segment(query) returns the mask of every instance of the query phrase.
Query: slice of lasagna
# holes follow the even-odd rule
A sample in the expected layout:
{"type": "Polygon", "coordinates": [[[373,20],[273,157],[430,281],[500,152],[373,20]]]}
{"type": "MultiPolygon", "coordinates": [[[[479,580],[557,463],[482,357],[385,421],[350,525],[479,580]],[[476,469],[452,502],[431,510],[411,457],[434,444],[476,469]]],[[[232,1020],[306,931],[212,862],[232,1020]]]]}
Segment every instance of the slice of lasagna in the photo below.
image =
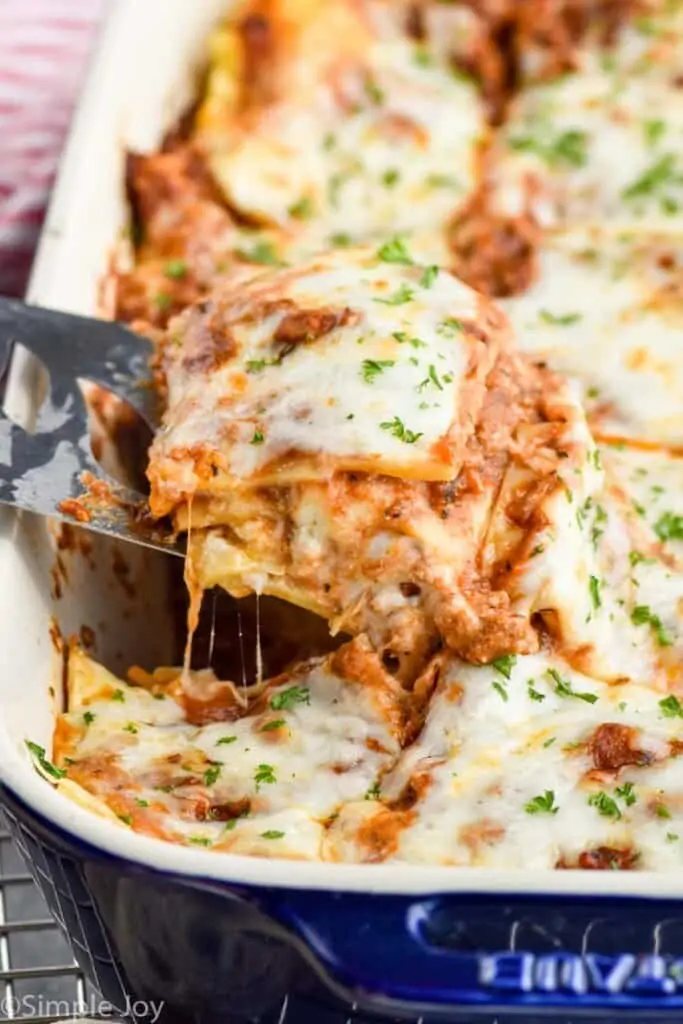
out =
{"type": "Polygon", "coordinates": [[[592,442],[581,409],[568,388],[544,368],[513,353],[505,321],[488,302],[446,272],[416,264],[406,244],[396,238],[378,249],[356,249],[324,255],[297,269],[282,269],[231,283],[172,323],[160,357],[168,391],[168,410],[152,448],[149,471],[153,512],[173,516],[177,529],[189,533],[188,580],[196,592],[218,585],[239,596],[254,591],[282,597],[329,619],[335,632],[367,633],[397,671],[412,676],[440,638],[466,657],[485,662],[505,652],[536,649],[539,639],[531,624],[531,610],[514,611],[505,583],[527,561],[540,533],[565,509],[567,491],[585,503],[599,479],[592,442]]]}
{"type": "Polygon", "coordinates": [[[174,842],[245,854],[319,860],[325,825],[343,804],[376,790],[378,776],[396,761],[400,748],[414,734],[420,702],[407,696],[363,640],[355,640],[325,659],[311,660],[251,691],[217,680],[209,670],[180,683],[181,669],[158,669],[151,675],[132,669],[133,684],[120,681],[74,646],[68,651],[68,712],[59,718],[55,734],[53,778],[59,775],[58,790],[88,809],[139,832],[174,842]]]}

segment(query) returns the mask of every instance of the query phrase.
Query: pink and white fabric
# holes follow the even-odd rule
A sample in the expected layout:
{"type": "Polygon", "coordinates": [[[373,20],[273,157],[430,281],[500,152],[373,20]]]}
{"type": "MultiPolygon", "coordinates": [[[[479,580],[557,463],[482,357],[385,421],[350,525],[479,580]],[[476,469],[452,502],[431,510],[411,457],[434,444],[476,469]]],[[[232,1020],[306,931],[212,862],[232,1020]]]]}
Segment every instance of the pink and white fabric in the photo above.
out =
{"type": "Polygon", "coordinates": [[[98,25],[109,0],[0,0],[0,294],[21,295],[25,287],[34,251],[60,154],[98,25]]]}

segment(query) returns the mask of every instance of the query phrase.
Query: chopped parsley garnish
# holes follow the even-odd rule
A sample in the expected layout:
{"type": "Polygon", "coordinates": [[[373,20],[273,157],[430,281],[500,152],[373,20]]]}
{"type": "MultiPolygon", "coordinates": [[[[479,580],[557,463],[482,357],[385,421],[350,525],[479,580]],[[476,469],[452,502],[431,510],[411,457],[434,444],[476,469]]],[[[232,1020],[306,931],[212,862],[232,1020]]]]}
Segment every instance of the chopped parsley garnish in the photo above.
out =
{"type": "Polygon", "coordinates": [[[31,741],[26,741],[27,748],[35,760],[42,771],[47,775],[55,779],[60,779],[66,776],[66,770],[56,767],[46,756],[45,749],[41,746],[31,741]]]}
{"type": "Polygon", "coordinates": [[[551,668],[546,671],[555,683],[555,691],[559,696],[575,698],[591,704],[595,703],[598,699],[598,695],[588,692],[579,692],[574,690],[568,680],[563,678],[556,669],[551,668]]]}
{"type": "Polygon", "coordinates": [[[545,700],[545,695],[541,693],[535,689],[533,684],[534,680],[529,680],[527,684],[527,688],[528,694],[530,699],[536,702],[541,702],[545,700]]]}
{"type": "Polygon", "coordinates": [[[145,808],[149,807],[149,803],[147,800],[140,798],[135,798],[135,803],[139,806],[145,808]]]}
{"type": "Polygon", "coordinates": [[[446,336],[451,336],[456,332],[463,332],[465,328],[461,321],[455,318],[445,318],[437,328],[437,333],[446,336]]]}
{"type": "Polygon", "coordinates": [[[366,80],[364,89],[367,97],[373,104],[378,105],[382,104],[384,100],[384,92],[373,79],[366,80]]]}
{"type": "Polygon", "coordinates": [[[651,195],[661,187],[678,181],[679,177],[676,173],[676,156],[672,153],[667,153],[661,157],[637,179],[622,192],[623,198],[628,199],[640,198],[651,195]]]}
{"type": "Polygon", "coordinates": [[[510,654],[494,659],[490,664],[493,668],[508,680],[510,679],[512,670],[517,660],[517,656],[514,654],[510,654]]]}
{"type": "Polygon", "coordinates": [[[116,689],[113,693],[111,699],[118,702],[125,702],[125,696],[124,692],[120,689],[116,689]]]}
{"type": "Polygon", "coordinates": [[[129,722],[123,727],[124,731],[125,731],[134,735],[138,733],[138,726],[133,722],[129,722]]]}
{"type": "Polygon", "coordinates": [[[408,265],[413,265],[413,260],[406,248],[404,240],[397,236],[382,245],[377,252],[378,258],[384,262],[408,265]]]}
{"type": "Polygon", "coordinates": [[[659,707],[663,716],[669,718],[678,717],[683,719],[683,706],[675,695],[672,694],[667,697],[659,701],[659,707]]]}
{"type": "Polygon", "coordinates": [[[270,701],[270,708],[277,711],[286,710],[290,710],[298,704],[310,704],[310,692],[307,686],[293,686],[273,696],[270,701]]]}
{"type": "Polygon", "coordinates": [[[430,67],[433,63],[431,55],[424,46],[419,45],[415,47],[414,60],[417,65],[421,67],[430,67]]]}
{"type": "Polygon", "coordinates": [[[289,207],[288,212],[290,216],[296,219],[306,219],[312,216],[314,209],[313,202],[310,196],[304,196],[289,207]]]}
{"type": "Polygon", "coordinates": [[[125,824],[132,827],[133,821],[132,816],[127,814],[117,814],[117,817],[125,824]]]}
{"type": "Polygon", "coordinates": [[[285,834],[283,831],[275,830],[268,830],[260,834],[262,838],[270,840],[274,840],[283,838],[285,834]]]}
{"type": "Polygon", "coordinates": [[[604,581],[601,580],[597,577],[591,576],[589,580],[589,589],[591,601],[594,609],[599,609],[602,603],[601,594],[601,590],[604,581]]]}
{"type": "Polygon", "coordinates": [[[245,365],[248,373],[252,374],[260,372],[267,367],[277,365],[281,361],[277,358],[270,359],[248,360],[245,365]]]}
{"type": "Polygon", "coordinates": [[[662,819],[671,819],[671,813],[665,805],[661,804],[657,804],[655,808],[655,812],[657,816],[662,819]]]}
{"type": "Polygon", "coordinates": [[[651,561],[640,552],[632,549],[629,553],[629,561],[632,567],[636,567],[640,563],[651,561]]]}
{"type": "Polygon", "coordinates": [[[371,383],[386,369],[395,365],[395,360],[375,360],[367,359],[363,361],[361,374],[366,383],[371,383]]]}
{"type": "Polygon", "coordinates": [[[186,261],[179,259],[168,261],[164,268],[164,274],[169,278],[176,280],[182,279],[187,273],[188,267],[186,261]]]}
{"type": "Polygon", "coordinates": [[[493,680],[491,684],[493,688],[497,691],[502,699],[506,702],[509,700],[508,694],[504,684],[503,684],[497,680],[493,680]]]}
{"type": "Polygon", "coordinates": [[[164,312],[169,310],[173,304],[173,297],[169,294],[165,292],[160,292],[155,295],[153,300],[158,310],[164,312]]]}
{"type": "Polygon", "coordinates": [[[286,723],[284,719],[275,719],[277,720],[272,720],[263,725],[260,731],[273,731],[278,729],[285,725],[286,723]]]}
{"type": "Polygon", "coordinates": [[[634,625],[648,625],[652,628],[656,635],[659,646],[663,647],[672,646],[673,640],[657,615],[653,613],[649,606],[645,605],[635,606],[631,614],[631,620],[634,625]]]}
{"type": "Polygon", "coordinates": [[[365,794],[365,800],[374,800],[379,799],[380,795],[380,783],[377,781],[369,788],[365,794]]]}
{"type": "Polygon", "coordinates": [[[634,786],[632,782],[627,782],[622,786],[616,788],[615,792],[618,797],[623,800],[627,806],[632,806],[636,801],[636,794],[633,792],[634,786]]]}
{"type": "Polygon", "coordinates": [[[591,795],[588,800],[589,806],[595,807],[600,815],[617,820],[621,819],[622,815],[615,800],[603,791],[591,795]]]}
{"type": "Polygon", "coordinates": [[[666,834],[666,838],[667,842],[674,842],[678,840],[679,839],[679,835],[675,833],[669,832],[666,834]]]}
{"type": "Polygon", "coordinates": [[[263,784],[273,784],[277,781],[274,767],[267,764],[259,764],[255,772],[254,779],[257,791],[263,784]]]}
{"type": "Polygon", "coordinates": [[[570,313],[558,315],[552,313],[546,310],[539,311],[539,319],[548,324],[562,326],[569,326],[578,322],[582,319],[582,315],[578,313],[570,313]]]}
{"type": "Polygon", "coordinates": [[[554,736],[549,738],[543,743],[543,748],[548,748],[552,746],[556,741],[556,737],[554,736]]]}
{"type": "Polygon", "coordinates": [[[427,185],[434,188],[451,188],[458,189],[462,186],[456,177],[450,175],[439,173],[435,173],[427,176],[426,181],[427,185]]]}
{"type": "Polygon", "coordinates": [[[429,364],[428,375],[417,387],[418,392],[420,392],[430,384],[433,384],[438,390],[443,391],[443,386],[439,378],[436,368],[433,364],[429,364]]]}
{"type": "Polygon", "coordinates": [[[414,294],[411,288],[407,284],[403,283],[392,296],[385,298],[375,297],[373,301],[392,306],[400,305],[413,300],[414,294]]]}
{"type": "Polygon", "coordinates": [[[661,541],[675,540],[683,540],[683,516],[668,512],[662,514],[654,525],[654,530],[661,541]]]}
{"type": "Polygon", "coordinates": [[[540,544],[535,546],[531,552],[529,557],[532,558],[537,556],[545,551],[545,546],[542,544],[540,544]]]}
{"type": "Polygon", "coordinates": [[[221,773],[222,765],[218,764],[213,764],[204,773],[203,780],[205,786],[212,786],[218,779],[221,773]]]}
{"type": "Polygon", "coordinates": [[[254,263],[265,265],[281,265],[281,261],[275,248],[272,242],[265,240],[257,242],[251,249],[238,249],[235,254],[241,259],[254,263]]]}
{"type": "Polygon", "coordinates": [[[221,738],[217,741],[216,745],[227,745],[237,741],[237,735],[232,735],[230,736],[226,736],[221,738]]]}
{"type": "Polygon", "coordinates": [[[537,795],[525,805],[524,809],[529,814],[534,814],[545,813],[556,814],[559,809],[555,802],[555,793],[551,790],[547,790],[541,795],[537,795]]]}
{"type": "Polygon", "coordinates": [[[350,245],[352,241],[351,237],[348,233],[339,232],[341,233],[336,233],[330,236],[330,242],[333,246],[346,247],[350,245]]]}
{"type": "Polygon", "coordinates": [[[194,836],[188,837],[188,841],[193,844],[207,847],[212,845],[212,839],[208,837],[194,836]]]}
{"type": "Polygon", "coordinates": [[[336,138],[334,134],[330,132],[327,132],[323,139],[322,147],[324,151],[329,151],[334,148],[336,142],[336,138]]]}
{"type": "Polygon", "coordinates": [[[586,163],[588,138],[585,132],[574,130],[569,130],[548,141],[531,135],[515,137],[510,140],[511,148],[518,151],[533,153],[545,160],[551,167],[566,165],[576,167],[582,166],[586,163]]]}
{"type": "Polygon", "coordinates": [[[253,445],[258,445],[264,443],[264,436],[263,432],[259,430],[255,430],[252,438],[249,443],[253,445]]]}
{"type": "Polygon", "coordinates": [[[382,176],[382,182],[385,187],[392,188],[400,179],[400,172],[395,168],[390,168],[385,171],[382,176]]]}
{"type": "Polygon", "coordinates": [[[423,436],[423,432],[414,432],[405,427],[405,426],[398,416],[395,416],[393,420],[380,423],[380,428],[390,433],[399,440],[407,444],[413,444],[423,436]]]}
{"type": "Polygon", "coordinates": [[[426,343],[417,337],[409,337],[405,332],[397,331],[391,335],[401,344],[409,344],[416,349],[427,347],[426,343]]]}
{"type": "Polygon", "coordinates": [[[84,712],[83,717],[84,722],[86,726],[90,725],[96,720],[96,716],[93,712],[89,711],[84,712]]]}
{"type": "Polygon", "coordinates": [[[662,137],[666,131],[666,123],[660,119],[646,120],[643,124],[643,130],[646,143],[650,146],[654,146],[662,137]]]}
{"type": "Polygon", "coordinates": [[[419,283],[422,288],[430,289],[434,283],[439,273],[439,269],[436,265],[426,266],[421,276],[419,283]]]}

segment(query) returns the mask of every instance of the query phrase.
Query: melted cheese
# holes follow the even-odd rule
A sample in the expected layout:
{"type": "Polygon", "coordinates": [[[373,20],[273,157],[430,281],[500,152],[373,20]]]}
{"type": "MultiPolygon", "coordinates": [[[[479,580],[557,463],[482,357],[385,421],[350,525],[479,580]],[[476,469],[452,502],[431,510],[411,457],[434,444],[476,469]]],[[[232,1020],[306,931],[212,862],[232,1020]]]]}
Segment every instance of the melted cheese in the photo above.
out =
{"type": "Polygon", "coordinates": [[[258,485],[329,477],[331,468],[364,470],[420,479],[449,480],[456,474],[462,449],[462,435],[453,427],[476,416],[483,394],[483,381],[506,337],[503,324],[481,298],[447,272],[415,264],[405,244],[396,238],[378,249],[339,250],[295,270],[273,271],[223,289],[207,306],[195,307],[174,323],[166,353],[168,409],[151,451],[152,508],[163,512],[178,497],[233,488],[236,483],[258,485]],[[195,481],[192,464],[197,447],[212,455],[215,470],[208,480],[195,481]]]}
{"type": "Polygon", "coordinates": [[[578,865],[579,856],[602,850],[603,866],[678,869],[683,857],[683,786],[674,743],[683,740],[683,721],[669,712],[665,697],[648,687],[631,684],[605,685],[577,673],[557,659],[541,654],[517,659],[513,664],[475,668],[456,661],[446,665],[421,735],[382,782],[384,803],[346,805],[326,836],[325,855],[331,859],[541,869],[578,865]],[[629,754],[622,769],[596,767],[619,760],[605,741],[599,749],[596,730],[603,726],[617,726],[641,754],[629,754]],[[400,799],[412,782],[413,797],[400,799]],[[633,863],[619,861],[627,852],[633,863]]]}
{"type": "Polygon", "coordinates": [[[547,361],[556,370],[578,381],[591,424],[598,434],[631,437],[674,444],[683,443],[683,363],[680,357],[680,338],[683,327],[683,296],[680,285],[683,250],[677,238],[637,233],[614,236],[600,229],[550,237],[541,249],[537,281],[523,294],[501,302],[510,319],[521,348],[547,361]]]}
{"type": "Polygon", "coordinates": [[[639,228],[654,231],[677,232],[677,215],[683,201],[683,93],[670,83],[649,75],[622,74],[618,66],[570,73],[551,83],[530,88],[516,99],[498,143],[496,177],[499,188],[498,202],[505,211],[515,213],[530,207],[543,225],[571,228],[582,222],[617,231],[639,228]]]}
{"type": "MultiPolygon", "coordinates": [[[[267,25],[255,26],[253,11],[243,11],[216,36],[206,98],[198,117],[198,139],[208,153],[211,170],[231,205],[253,220],[285,230],[280,243],[290,253],[314,252],[337,237],[359,241],[433,226],[441,230],[477,180],[477,150],[485,131],[485,112],[474,81],[454,73],[451,57],[461,47],[474,45],[471,12],[459,11],[435,44],[422,45],[406,37],[404,26],[383,3],[359,4],[345,0],[331,0],[323,5],[306,2],[269,4],[267,25]]],[[[432,36],[442,28],[432,12],[432,36]]]]}

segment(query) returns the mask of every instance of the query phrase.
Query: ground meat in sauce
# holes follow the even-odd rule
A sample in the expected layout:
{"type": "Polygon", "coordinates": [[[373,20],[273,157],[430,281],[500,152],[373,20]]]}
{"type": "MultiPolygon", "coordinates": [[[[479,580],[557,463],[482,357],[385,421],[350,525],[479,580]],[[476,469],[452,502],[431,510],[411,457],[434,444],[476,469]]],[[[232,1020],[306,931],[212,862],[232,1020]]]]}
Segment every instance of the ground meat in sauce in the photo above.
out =
{"type": "Polygon", "coordinates": [[[565,869],[578,868],[584,870],[637,870],[640,856],[638,852],[631,847],[621,848],[615,848],[607,846],[601,846],[582,852],[574,862],[562,857],[555,867],[559,869],[565,869]]]}
{"type": "Polygon", "coordinates": [[[635,766],[647,764],[651,757],[638,748],[637,743],[639,735],[637,729],[614,723],[604,723],[596,729],[589,742],[589,749],[595,768],[599,770],[617,770],[625,766],[635,766]]]}

